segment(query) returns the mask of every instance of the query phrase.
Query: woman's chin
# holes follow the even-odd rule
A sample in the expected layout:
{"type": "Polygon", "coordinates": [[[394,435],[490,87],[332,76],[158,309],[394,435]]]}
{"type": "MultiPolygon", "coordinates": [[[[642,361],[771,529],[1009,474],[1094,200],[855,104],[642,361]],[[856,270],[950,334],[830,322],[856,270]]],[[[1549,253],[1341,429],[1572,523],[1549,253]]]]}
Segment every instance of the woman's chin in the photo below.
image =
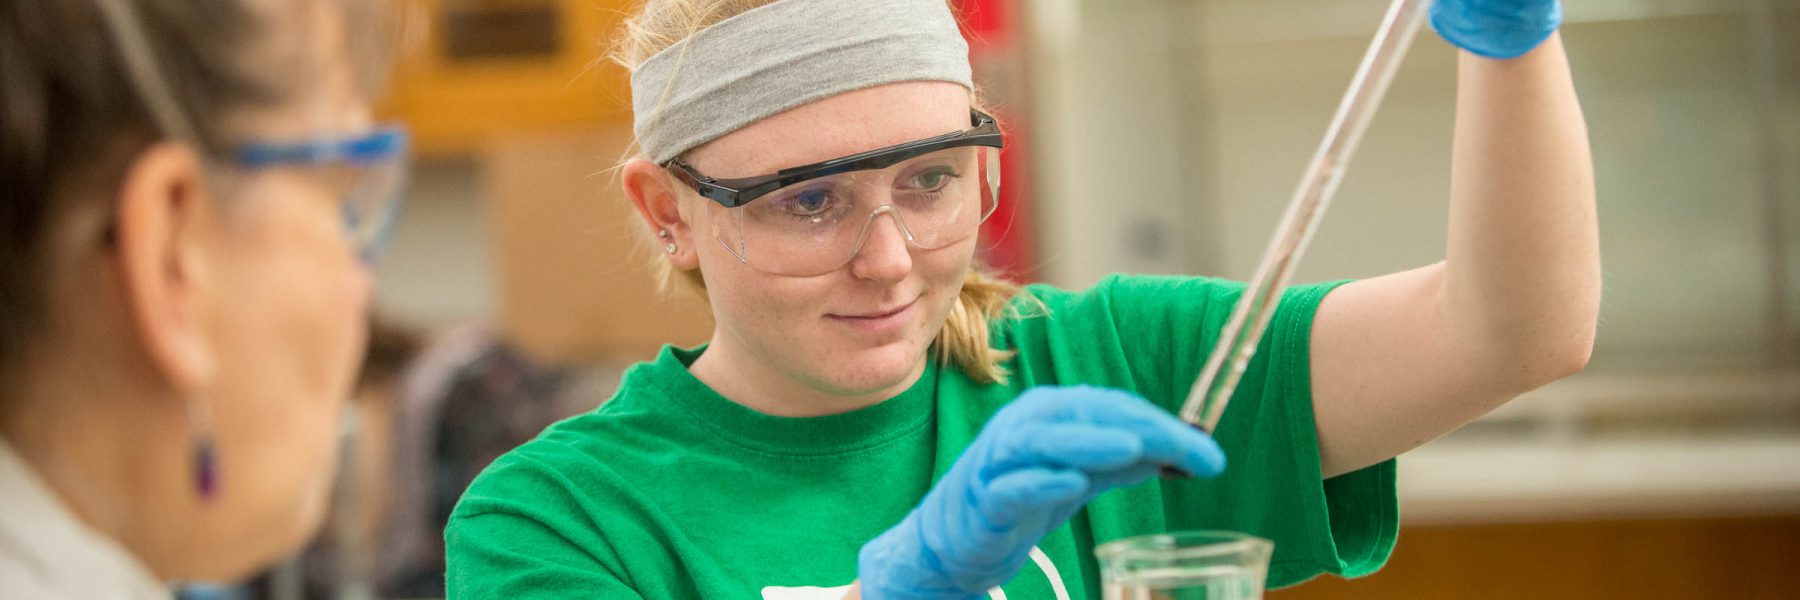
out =
{"type": "Polygon", "coordinates": [[[322,531],[330,511],[331,489],[329,485],[314,485],[303,493],[292,495],[293,501],[284,504],[282,510],[265,512],[255,520],[254,534],[237,535],[236,539],[255,539],[253,544],[240,544],[227,554],[218,557],[217,573],[209,580],[233,581],[265,569],[299,552],[322,531]]]}
{"type": "Polygon", "coordinates": [[[850,351],[836,357],[828,357],[829,363],[819,371],[827,385],[836,393],[847,395],[862,395],[886,392],[896,395],[911,383],[910,379],[918,372],[925,357],[922,345],[905,340],[898,340],[893,343],[850,351]]]}

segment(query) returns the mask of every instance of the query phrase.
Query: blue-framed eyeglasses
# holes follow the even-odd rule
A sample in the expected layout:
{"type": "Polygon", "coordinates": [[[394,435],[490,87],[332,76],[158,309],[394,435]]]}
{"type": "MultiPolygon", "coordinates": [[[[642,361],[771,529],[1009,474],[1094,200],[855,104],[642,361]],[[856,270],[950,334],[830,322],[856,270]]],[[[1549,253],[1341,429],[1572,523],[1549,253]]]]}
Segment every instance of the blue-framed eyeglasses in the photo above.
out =
{"type": "MultiPolygon", "coordinates": [[[[289,142],[253,142],[236,145],[223,160],[232,166],[249,170],[278,167],[299,167],[335,175],[344,203],[344,220],[349,239],[363,262],[372,263],[384,248],[399,212],[407,171],[408,135],[403,127],[391,124],[360,134],[336,137],[321,137],[289,142]]],[[[202,150],[208,150],[152,58],[158,55],[143,34],[134,4],[128,0],[98,0],[95,4],[106,25],[138,96],[162,135],[202,150]]],[[[110,242],[115,234],[110,223],[104,235],[110,242]]]]}
{"type": "Polygon", "coordinates": [[[326,170],[342,186],[344,221],[349,239],[364,262],[372,264],[386,247],[401,208],[408,167],[409,135],[403,126],[386,125],[360,135],[286,142],[252,142],[239,145],[232,154],[233,165],[248,170],[281,167],[294,167],[326,170]]]}

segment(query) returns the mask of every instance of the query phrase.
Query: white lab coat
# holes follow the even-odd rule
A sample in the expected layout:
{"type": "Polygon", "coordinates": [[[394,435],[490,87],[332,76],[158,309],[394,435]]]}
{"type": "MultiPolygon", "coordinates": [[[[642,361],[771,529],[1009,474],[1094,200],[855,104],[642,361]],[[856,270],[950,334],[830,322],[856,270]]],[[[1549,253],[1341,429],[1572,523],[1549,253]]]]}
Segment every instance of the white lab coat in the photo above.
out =
{"type": "Polygon", "coordinates": [[[19,600],[98,598],[130,600],[169,600],[172,596],[168,588],[117,542],[90,529],[65,507],[31,468],[4,440],[0,440],[0,598],[19,600]]]}

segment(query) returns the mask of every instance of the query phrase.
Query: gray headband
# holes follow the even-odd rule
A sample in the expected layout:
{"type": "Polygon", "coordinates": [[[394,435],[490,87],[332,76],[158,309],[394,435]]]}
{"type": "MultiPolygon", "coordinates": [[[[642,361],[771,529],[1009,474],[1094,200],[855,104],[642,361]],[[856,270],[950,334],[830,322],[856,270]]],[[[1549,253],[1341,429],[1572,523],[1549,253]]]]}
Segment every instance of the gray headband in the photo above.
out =
{"type": "Polygon", "coordinates": [[[661,165],[691,149],[764,118],[813,101],[854,90],[903,81],[947,81],[973,89],[967,44],[945,0],[779,0],[721,21],[650,57],[631,74],[635,134],[647,158],[661,165]]]}

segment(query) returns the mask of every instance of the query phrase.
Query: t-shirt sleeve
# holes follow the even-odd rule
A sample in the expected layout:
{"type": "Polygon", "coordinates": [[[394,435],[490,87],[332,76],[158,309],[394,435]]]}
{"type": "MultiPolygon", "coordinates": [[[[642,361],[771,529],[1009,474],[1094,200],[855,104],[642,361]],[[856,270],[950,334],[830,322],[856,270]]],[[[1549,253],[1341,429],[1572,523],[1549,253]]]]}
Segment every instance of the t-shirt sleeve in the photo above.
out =
{"type": "Polygon", "coordinates": [[[574,507],[555,501],[563,495],[552,474],[526,457],[510,455],[500,460],[515,462],[509,465],[497,463],[474,482],[457,506],[445,530],[446,570],[446,594],[448,599],[618,598],[635,599],[642,596],[608,565],[610,550],[591,528],[574,528],[563,515],[575,513],[574,507]]]}
{"type": "MultiPolygon", "coordinates": [[[[1310,332],[1316,309],[1325,296],[1343,281],[1290,287],[1284,295],[1214,435],[1227,455],[1228,468],[1220,478],[1202,481],[1167,481],[1163,486],[1170,525],[1175,529],[1226,529],[1252,533],[1277,542],[1268,580],[1271,587],[1289,586],[1324,572],[1353,577],[1374,572],[1384,564],[1397,538],[1398,516],[1393,460],[1330,479],[1322,479],[1310,376],[1310,332]]],[[[1063,320],[1092,323],[1086,335],[1098,336],[1104,346],[1116,343],[1139,394],[1176,413],[1199,374],[1245,285],[1206,277],[1112,276],[1070,303],[1080,314],[1063,320]]]]}

